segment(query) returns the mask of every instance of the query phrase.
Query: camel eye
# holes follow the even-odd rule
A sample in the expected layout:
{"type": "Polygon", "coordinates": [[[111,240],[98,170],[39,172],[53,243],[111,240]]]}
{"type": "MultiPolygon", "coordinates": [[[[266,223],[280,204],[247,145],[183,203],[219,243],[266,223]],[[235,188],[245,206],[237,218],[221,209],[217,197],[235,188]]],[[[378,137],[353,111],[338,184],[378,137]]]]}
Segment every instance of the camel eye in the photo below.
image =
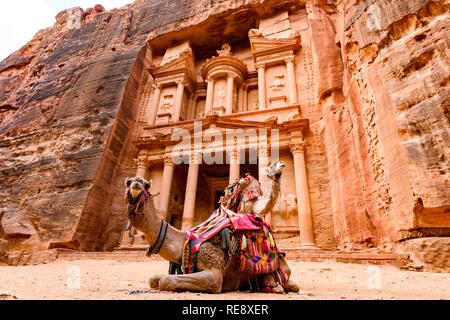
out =
{"type": "Polygon", "coordinates": [[[126,180],[126,186],[129,188],[131,186],[132,182],[132,180],[128,178],[126,180]]]}

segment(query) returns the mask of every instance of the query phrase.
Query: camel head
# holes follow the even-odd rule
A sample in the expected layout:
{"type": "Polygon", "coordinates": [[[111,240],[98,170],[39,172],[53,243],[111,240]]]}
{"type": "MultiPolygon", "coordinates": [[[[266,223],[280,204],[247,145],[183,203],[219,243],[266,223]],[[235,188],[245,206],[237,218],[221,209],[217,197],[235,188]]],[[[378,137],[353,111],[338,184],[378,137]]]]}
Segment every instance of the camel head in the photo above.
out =
{"type": "Polygon", "coordinates": [[[268,177],[273,180],[279,180],[281,176],[282,172],[286,166],[286,165],[283,161],[279,161],[277,162],[276,162],[266,169],[267,174],[267,178],[268,177]]]}
{"type": "Polygon", "coordinates": [[[133,202],[135,202],[142,195],[144,191],[148,194],[151,187],[152,181],[148,181],[144,179],[141,177],[136,177],[134,178],[127,178],[125,183],[127,188],[127,197],[129,197],[128,201],[133,202]]]}

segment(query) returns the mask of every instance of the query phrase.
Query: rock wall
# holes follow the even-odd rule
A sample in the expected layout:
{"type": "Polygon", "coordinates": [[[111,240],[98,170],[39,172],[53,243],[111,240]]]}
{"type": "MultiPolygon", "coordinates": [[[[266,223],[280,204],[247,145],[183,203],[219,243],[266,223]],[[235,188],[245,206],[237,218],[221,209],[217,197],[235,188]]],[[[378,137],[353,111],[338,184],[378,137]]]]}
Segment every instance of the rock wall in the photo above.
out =
{"type": "MultiPolygon", "coordinates": [[[[67,23],[70,11],[58,13],[54,27],[40,31],[28,44],[0,63],[0,257],[12,264],[51,259],[53,253],[49,249],[60,247],[84,250],[111,250],[117,243],[124,213],[123,180],[136,172],[136,150],[131,142],[145,115],[151,94],[146,85],[153,54],[146,41],[159,37],[161,46],[191,33],[204,32],[220,35],[212,46],[220,47],[223,41],[231,41],[240,28],[278,12],[290,10],[289,20],[293,29],[302,35],[302,48],[296,56],[296,69],[302,116],[310,120],[311,129],[307,136],[306,155],[315,237],[322,247],[357,249],[374,246],[391,251],[392,244],[415,238],[450,236],[449,140],[449,14],[447,1],[415,0],[313,0],[309,1],[241,0],[170,0],[150,1],[140,0],[119,10],[105,11],[101,6],[81,12],[81,29],[69,29],[67,23]],[[225,30],[224,19],[235,21],[233,31],[225,30]],[[48,252],[33,257],[33,252],[48,252]]],[[[404,246],[413,251],[415,246],[404,246]]]]}
{"type": "Polygon", "coordinates": [[[310,6],[313,40],[317,43],[315,58],[318,74],[342,74],[342,77],[326,77],[318,81],[317,95],[322,106],[324,126],[323,140],[327,150],[337,239],[340,247],[379,246],[393,242],[418,237],[449,234],[449,201],[450,197],[448,152],[449,132],[448,48],[449,10],[447,1],[338,1],[333,9],[324,4],[310,6]],[[316,41],[313,33],[319,34],[316,41]]]}

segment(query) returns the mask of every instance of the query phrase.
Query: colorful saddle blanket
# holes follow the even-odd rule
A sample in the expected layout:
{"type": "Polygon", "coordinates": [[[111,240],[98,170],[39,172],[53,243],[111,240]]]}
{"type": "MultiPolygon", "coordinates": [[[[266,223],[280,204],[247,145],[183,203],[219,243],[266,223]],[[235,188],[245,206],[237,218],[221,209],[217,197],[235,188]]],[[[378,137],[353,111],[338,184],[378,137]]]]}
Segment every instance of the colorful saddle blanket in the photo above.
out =
{"type": "Polygon", "coordinates": [[[278,251],[269,226],[258,215],[247,215],[237,214],[222,206],[207,221],[187,232],[186,237],[182,260],[182,269],[185,274],[190,274],[195,272],[196,264],[199,251],[202,244],[210,239],[225,228],[229,228],[237,233],[238,237],[242,237],[241,243],[240,258],[241,262],[240,267],[240,272],[254,274],[264,274],[273,272],[279,269],[278,251]]]}
{"type": "Polygon", "coordinates": [[[234,183],[225,189],[225,195],[220,199],[219,203],[226,208],[239,213],[241,212],[245,203],[259,197],[263,195],[260,182],[256,179],[249,175],[239,181],[234,183]]]}
{"type": "Polygon", "coordinates": [[[275,271],[279,268],[278,257],[278,252],[271,233],[267,227],[264,227],[263,230],[253,231],[247,231],[243,232],[240,260],[240,272],[245,273],[258,275],[271,273],[275,271]]]}

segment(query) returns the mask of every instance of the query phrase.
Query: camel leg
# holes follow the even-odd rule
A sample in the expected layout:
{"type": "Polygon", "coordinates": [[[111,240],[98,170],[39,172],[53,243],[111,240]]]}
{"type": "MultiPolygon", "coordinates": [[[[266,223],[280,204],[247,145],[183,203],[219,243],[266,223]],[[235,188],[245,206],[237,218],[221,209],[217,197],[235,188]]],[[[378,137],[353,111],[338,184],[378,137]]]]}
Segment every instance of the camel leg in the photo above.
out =
{"type": "Polygon", "coordinates": [[[300,290],[299,286],[294,282],[295,281],[290,280],[291,274],[291,270],[287,262],[284,257],[285,256],[279,256],[280,266],[284,273],[286,277],[287,283],[286,282],[286,287],[290,293],[291,292],[298,293],[300,290]]]}
{"type": "MultiPolygon", "coordinates": [[[[216,294],[222,292],[223,275],[221,270],[211,269],[196,273],[185,275],[173,275],[161,276],[159,282],[159,290],[164,291],[184,292],[185,291],[204,292],[216,294]]],[[[155,284],[159,276],[156,276],[149,280],[151,288],[156,288],[155,284]]]]}

